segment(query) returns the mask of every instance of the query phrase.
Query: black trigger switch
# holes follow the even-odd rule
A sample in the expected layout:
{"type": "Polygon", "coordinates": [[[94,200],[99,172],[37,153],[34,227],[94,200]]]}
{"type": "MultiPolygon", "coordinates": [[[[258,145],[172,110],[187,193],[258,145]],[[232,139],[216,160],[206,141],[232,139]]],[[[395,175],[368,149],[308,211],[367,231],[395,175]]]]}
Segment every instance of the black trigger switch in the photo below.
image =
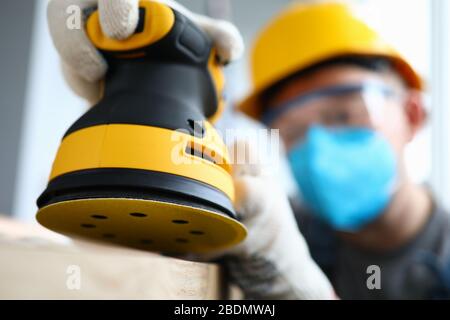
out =
{"type": "Polygon", "coordinates": [[[138,24],[134,33],[135,34],[142,33],[144,30],[145,23],[146,9],[144,8],[139,8],[139,17],[138,24]]]}

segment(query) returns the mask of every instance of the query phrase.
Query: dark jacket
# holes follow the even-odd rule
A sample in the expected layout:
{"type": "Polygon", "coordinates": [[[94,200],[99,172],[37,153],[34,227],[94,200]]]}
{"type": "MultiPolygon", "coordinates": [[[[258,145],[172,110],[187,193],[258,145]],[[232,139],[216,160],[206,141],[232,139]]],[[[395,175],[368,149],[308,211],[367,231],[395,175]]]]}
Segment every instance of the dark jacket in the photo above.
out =
{"type": "Polygon", "coordinates": [[[339,297],[343,299],[450,299],[450,218],[448,213],[437,205],[433,213],[421,232],[412,240],[401,248],[388,252],[373,252],[357,248],[346,243],[338,238],[333,230],[320,220],[299,205],[292,202],[298,225],[308,244],[313,258],[327,275],[332,283],[339,297]],[[374,273],[370,266],[380,267],[380,289],[367,285],[368,278],[374,273]]]}

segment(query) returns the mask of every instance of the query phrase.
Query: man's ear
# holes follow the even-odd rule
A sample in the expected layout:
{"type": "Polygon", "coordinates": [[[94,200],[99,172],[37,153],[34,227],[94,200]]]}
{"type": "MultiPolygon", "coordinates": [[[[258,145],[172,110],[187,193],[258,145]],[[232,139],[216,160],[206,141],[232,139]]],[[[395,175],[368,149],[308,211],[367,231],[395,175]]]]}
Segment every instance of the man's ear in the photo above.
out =
{"type": "Polygon", "coordinates": [[[423,127],[427,120],[428,115],[426,110],[423,96],[421,92],[417,90],[409,90],[406,94],[406,98],[404,104],[406,116],[406,119],[408,122],[410,133],[408,140],[411,141],[420,129],[423,127]]]}

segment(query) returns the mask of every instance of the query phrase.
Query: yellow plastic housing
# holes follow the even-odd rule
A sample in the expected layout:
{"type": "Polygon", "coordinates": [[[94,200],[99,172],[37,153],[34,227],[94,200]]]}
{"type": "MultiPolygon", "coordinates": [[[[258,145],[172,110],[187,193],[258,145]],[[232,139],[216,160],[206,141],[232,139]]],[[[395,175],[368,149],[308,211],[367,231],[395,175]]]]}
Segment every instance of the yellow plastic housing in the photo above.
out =
{"type": "Polygon", "coordinates": [[[214,128],[206,122],[205,127],[205,134],[202,138],[196,137],[184,132],[149,126],[122,124],[99,125],[75,131],[63,139],[52,168],[50,180],[66,173],[88,169],[109,168],[117,168],[138,169],[162,172],[181,176],[203,182],[221,190],[234,202],[234,190],[227,148],[214,128]],[[194,148],[203,158],[191,154],[186,151],[194,148]]]}

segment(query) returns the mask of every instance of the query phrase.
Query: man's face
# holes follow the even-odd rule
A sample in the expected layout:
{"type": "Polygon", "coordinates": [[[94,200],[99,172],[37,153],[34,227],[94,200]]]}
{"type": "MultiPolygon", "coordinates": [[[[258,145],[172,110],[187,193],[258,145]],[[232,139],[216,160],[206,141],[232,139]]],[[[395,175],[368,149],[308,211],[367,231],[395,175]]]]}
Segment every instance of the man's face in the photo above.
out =
{"type": "Polygon", "coordinates": [[[393,95],[374,101],[366,101],[361,93],[323,97],[319,99],[312,99],[298,107],[291,108],[280,116],[270,125],[274,128],[278,128],[288,151],[303,137],[310,126],[314,124],[320,124],[329,126],[350,127],[369,127],[374,129],[385,136],[400,158],[404,147],[412,138],[415,131],[407,110],[407,94],[400,80],[392,73],[378,73],[355,66],[342,65],[327,67],[307,76],[297,78],[285,85],[273,98],[269,105],[281,105],[297,97],[325,88],[368,83],[377,83],[393,90],[393,95]]]}

